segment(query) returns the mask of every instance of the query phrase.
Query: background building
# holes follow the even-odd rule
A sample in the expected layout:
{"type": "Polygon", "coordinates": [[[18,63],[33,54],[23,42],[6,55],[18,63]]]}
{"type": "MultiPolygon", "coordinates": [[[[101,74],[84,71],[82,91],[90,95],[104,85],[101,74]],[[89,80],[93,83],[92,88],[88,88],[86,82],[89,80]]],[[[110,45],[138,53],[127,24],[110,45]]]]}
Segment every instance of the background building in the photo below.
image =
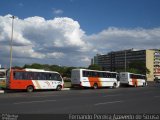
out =
{"type": "Polygon", "coordinates": [[[95,64],[99,65],[104,69],[102,70],[113,71],[127,71],[127,70],[129,67],[130,63],[132,63],[136,61],[144,63],[146,67],[151,72],[148,74],[146,74],[147,78],[147,80],[152,81],[153,81],[156,76],[160,76],[160,51],[158,50],[153,49],[145,50],[129,49],[130,50],[126,50],[110,52],[107,54],[103,55],[97,54],[92,60],[91,64],[95,64]]]}

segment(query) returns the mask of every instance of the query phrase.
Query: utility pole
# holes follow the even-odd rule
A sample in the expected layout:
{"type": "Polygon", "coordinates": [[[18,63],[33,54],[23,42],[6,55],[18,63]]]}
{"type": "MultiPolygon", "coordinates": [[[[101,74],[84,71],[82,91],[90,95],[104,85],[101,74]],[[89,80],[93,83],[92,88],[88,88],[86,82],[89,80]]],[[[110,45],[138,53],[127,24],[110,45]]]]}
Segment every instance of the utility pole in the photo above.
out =
{"type": "Polygon", "coordinates": [[[126,49],[125,51],[125,73],[126,71],[126,49]]]}
{"type": "Polygon", "coordinates": [[[12,19],[12,30],[11,35],[10,48],[10,70],[11,72],[12,64],[12,52],[13,40],[13,31],[14,23],[14,19],[17,17],[14,16],[9,17],[12,19]]]}

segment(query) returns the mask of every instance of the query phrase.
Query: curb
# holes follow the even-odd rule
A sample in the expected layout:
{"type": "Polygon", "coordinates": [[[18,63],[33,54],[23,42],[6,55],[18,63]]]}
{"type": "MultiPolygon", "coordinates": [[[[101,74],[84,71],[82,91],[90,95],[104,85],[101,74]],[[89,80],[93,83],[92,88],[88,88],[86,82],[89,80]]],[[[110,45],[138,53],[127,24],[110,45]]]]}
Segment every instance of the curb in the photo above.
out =
{"type": "Polygon", "coordinates": [[[71,88],[64,88],[61,90],[71,90],[71,88]]]}

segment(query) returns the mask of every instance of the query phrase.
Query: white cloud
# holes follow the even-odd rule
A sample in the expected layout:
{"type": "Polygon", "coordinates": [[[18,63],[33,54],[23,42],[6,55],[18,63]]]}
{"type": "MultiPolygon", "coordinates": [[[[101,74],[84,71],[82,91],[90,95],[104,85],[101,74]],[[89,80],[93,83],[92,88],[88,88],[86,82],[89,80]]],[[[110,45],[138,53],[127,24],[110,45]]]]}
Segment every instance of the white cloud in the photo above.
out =
{"type": "MultiPolygon", "coordinates": [[[[80,27],[79,23],[70,18],[64,17],[59,18],[55,18],[52,20],[46,20],[42,17],[34,16],[35,17],[30,17],[25,19],[21,19],[17,18],[14,21],[14,26],[13,47],[13,58],[15,61],[18,57],[20,62],[19,63],[23,63],[22,62],[21,60],[25,58],[28,59],[28,63],[30,63],[34,59],[38,59],[37,62],[56,64],[70,65],[71,61],[70,62],[70,58],[78,56],[82,56],[84,51],[85,52],[92,48],[91,47],[84,39],[82,39],[85,35],[85,33],[80,27]],[[52,59],[52,63],[48,62],[52,59]]],[[[4,56],[9,58],[10,43],[11,29],[11,21],[10,16],[12,15],[8,15],[4,16],[0,16],[0,45],[4,47],[0,47],[0,51],[4,52],[0,52],[1,60],[4,56]]],[[[8,64],[9,60],[4,62],[4,64],[8,64]]],[[[16,63],[18,64],[18,60],[16,63]]]]}
{"type": "Polygon", "coordinates": [[[113,51],[126,49],[135,48],[142,49],[146,49],[159,48],[160,40],[160,28],[146,29],[141,28],[129,29],[123,29],[112,27],[109,28],[97,34],[94,34],[90,36],[86,36],[88,37],[86,39],[92,43],[92,45],[96,45],[95,47],[98,52],[102,52],[105,53],[109,51],[113,51]]]}
{"type": "Polygon", "coordinates": [[[55,59],[61,59],[62,57],[62,60],[65,55],[64,53],[60,52],[54,52],[53,53],[49,53],[45,56],[48,58],[53,59],[57,58],[55,59]]]}
{"type": "MultiPolygon", "coordinates": [[[[80,24],[76,21],[70,18],[65,17],[61,17],[55,18],[51,20],[46,20],[42,17],[35,16],[33,17],[29,17],[25,19],[21,19],[17,18],[14,21],[14,28],[13,51],[13,65],[20,65],[27,64],[35,62],[46,64],[53,64],[75,66],[88,66],[92,57],[98,53],[106,53],[112,51],[127,49],[134,48],[142,49],[155,48],[159,48],[160,40],[160,27],[149,29],[140,28],[128,29],[124,29],[113,27],[111,27],[100,32],[90,35],[86,35],[84,31],[80,28],[80,24]]],[[[9,57],[11,29],[11,19],[9,14],[5,16],[0,16],[0,60],[0,64],[7,65],[9,64],[9,57]]]]}
{"type": "Polygon", "coordinates": [[[63,10],[59,9],[53,8],[53,12],[56,16],[57,15],[63,14],[63,10]]]}
{"type": "Polygon", "coordinates": [[[89,56],[87,57],[88,56],[84,56],[83,58],[82,56],[81,62],[86,62],[90,63],[91,60],[89,56]]]}

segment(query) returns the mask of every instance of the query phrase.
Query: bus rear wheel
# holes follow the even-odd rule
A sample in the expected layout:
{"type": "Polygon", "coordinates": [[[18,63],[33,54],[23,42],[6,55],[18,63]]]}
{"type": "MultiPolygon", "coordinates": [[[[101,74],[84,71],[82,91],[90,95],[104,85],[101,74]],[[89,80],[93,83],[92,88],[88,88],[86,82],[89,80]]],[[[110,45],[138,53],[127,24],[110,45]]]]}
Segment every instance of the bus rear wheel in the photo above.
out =
{"type": "Polygon", "coordinates": [[[58,85],[56,89],[57,91],[61,91],[62,90],[62,86],[60,85],[58,85]]]}
{"type": "Polygon", "coordinates": [[[98,85],[99,84],[95,83],[94,82],[93,89],[98,89],[98,85]]]}
{"type": "Polygon", "coordinates": [[[33,92],[34,91],[34,87],[32,86],[28,86],[26,90],[28,91],[26,92],[33,92]]]}
{"type": "Polygon", "coordinates": [[[143,87],[147,86],[147,84],[145,83],[143,83],[143,87]]]}
{"type": "Polygon", "coordinates": [[[135,82],[134,87],[137,87],[137,84],[135,82]]]}

